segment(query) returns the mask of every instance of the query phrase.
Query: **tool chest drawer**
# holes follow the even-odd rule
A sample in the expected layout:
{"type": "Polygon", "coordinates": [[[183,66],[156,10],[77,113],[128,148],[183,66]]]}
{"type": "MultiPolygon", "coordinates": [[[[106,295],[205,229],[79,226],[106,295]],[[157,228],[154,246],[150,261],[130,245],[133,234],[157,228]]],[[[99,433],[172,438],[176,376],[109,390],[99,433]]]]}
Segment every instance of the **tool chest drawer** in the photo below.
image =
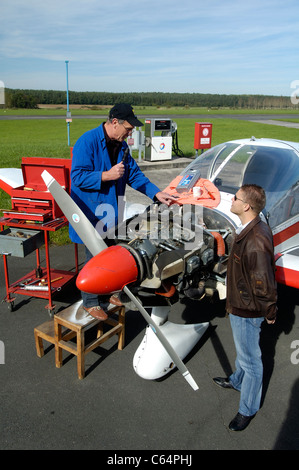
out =
{"type": "Polygon", "coordinates": [[[70,187],[70,176],[71,160],[56,158],[28,157],[23,157],[21,166],[22,168],[23,182],[22,186],[11,188],[11,194],[12,210],[18,212],[18,219],[37,220],[43,222],[52,218],[53,219],[63,216],[61,209],[53,198],[41,176],[42,172],[46,169],[64,189],[68,192],[70,187]]]}
{"type": "Polygon", "coordinates": [[[24,257],[40,247],[44,244],[44,233],[40,231],[16,228],[8,228],[0,232],[0,254],[10,255],[17,257],[24,257]]]}

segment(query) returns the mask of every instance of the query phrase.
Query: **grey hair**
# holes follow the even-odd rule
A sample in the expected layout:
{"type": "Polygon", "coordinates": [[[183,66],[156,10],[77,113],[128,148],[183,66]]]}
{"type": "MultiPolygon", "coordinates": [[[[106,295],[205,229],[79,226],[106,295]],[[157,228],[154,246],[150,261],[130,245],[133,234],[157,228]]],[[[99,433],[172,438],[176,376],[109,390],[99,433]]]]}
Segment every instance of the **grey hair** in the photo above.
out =
{"type": "MultiPolygon", "coordinates": [[[[112,123],[113,119],[114,119],[114,117],[108,117],[107,120],[108,123],[112,123]]],[[[115,118],[116,119],[117,119],[118,123],[121,124],[122,124],[126,121],[124,120],[115,118]]]]}

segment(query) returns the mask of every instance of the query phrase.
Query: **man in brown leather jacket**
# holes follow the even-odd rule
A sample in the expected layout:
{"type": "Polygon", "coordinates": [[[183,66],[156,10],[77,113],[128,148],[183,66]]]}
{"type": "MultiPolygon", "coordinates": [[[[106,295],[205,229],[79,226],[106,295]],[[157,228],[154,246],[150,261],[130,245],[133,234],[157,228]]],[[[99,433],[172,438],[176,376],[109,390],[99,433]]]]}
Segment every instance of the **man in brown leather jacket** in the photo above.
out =
{"type": "Polygon", "coordinates": [[[236,234],[229,258],[227,273],[227,302],[226,307],[229,314],[237,355],[235,372],[228,378],[217,377],[213,379],[216,384],[224,388],[234,389],[241,392],[239,410],[237,414],[229,425],[229,430],[240,431],[246,428],[260,407],[263,373],[263,368],[259,343],[261,323],[265,320],[270,324],[275,323],[277,297],[272,233],[270,227],[260,219],[259,214],[265,206],[266,199],[264,190],[259,186],[252,184],[242,185],[232,200],[231,212],[239,216],[242,225],[236,230],[236,234]]]}

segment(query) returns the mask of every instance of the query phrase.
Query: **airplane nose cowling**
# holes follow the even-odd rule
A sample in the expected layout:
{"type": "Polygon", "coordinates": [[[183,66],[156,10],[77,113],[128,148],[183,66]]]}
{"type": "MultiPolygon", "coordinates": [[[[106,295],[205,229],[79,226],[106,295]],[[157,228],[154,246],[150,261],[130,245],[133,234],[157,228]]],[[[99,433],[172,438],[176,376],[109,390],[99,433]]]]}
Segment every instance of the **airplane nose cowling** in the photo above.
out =
{"type": "Polygon", "coordinates": [[[132,254],[124,247],[116,245],[105,249],[91,259],[81,270],[77,278],[76,285],[80,291],[101,295],[105,295],[122,290],[124,286],[137,280],[138,276],[138,269],[137,264],[132,254]]]}

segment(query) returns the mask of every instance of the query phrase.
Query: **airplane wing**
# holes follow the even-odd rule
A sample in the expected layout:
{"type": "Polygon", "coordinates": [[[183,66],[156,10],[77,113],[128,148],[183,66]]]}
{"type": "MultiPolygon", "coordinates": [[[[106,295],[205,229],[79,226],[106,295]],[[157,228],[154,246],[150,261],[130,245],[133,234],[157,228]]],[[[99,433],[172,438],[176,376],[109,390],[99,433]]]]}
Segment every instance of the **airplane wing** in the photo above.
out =
{"type": "Polygon", "coordinates": [[[299,289],[299,245],[276,255],[276,280],[280,283],[292,287],[299,289]]]}
{"type": "Polygon", "coordinates": [[[11,168],[1,168],[0,171],[0,188],[10,195],[11,195],[12,188],[13,189],[24,185],[24,181],[22,171],[21,169],[11,168]]]}

